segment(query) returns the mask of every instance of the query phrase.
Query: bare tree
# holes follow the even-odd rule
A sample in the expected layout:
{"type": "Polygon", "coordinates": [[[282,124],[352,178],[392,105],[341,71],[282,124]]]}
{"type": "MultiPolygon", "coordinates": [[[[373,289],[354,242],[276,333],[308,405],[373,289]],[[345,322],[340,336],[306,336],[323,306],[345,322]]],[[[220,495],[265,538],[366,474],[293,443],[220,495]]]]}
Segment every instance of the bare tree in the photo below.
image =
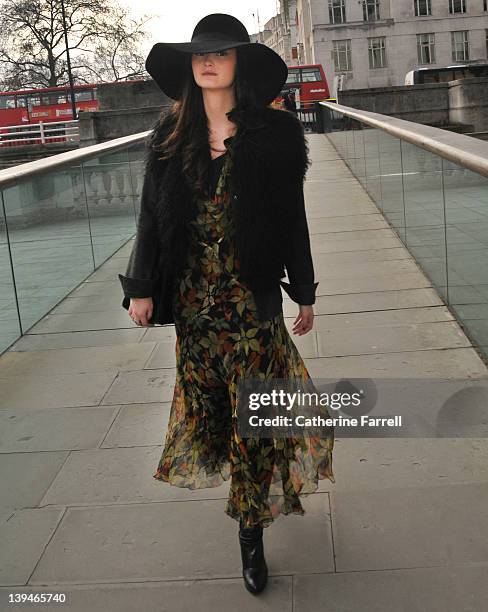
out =
{"type": "MultiPolygon", "coordinates": [[[[69,49],[73,77],[75,84],[132,79],[146,76],[143,57],[139,50],[140,43],[148,37],[144,27],[152,17],[145,15],[137,22],[131,18],[127,9],[121,7],[112,0],[64,0],[69,49]]],[[[68,77],[61,0],[5,0],[0,7],[0,89],[9,89],[45,87],[66,85],[69,81],[68,77]]]]}

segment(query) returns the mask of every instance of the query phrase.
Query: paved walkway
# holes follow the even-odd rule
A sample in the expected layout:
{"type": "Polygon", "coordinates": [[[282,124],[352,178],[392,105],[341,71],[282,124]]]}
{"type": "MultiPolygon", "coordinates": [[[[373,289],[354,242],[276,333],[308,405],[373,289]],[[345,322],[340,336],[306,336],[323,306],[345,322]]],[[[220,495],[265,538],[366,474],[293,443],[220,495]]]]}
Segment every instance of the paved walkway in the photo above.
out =
{"type": "MultiPolygon", "coordinates": [[[[174,382],[174,328],[136,328],[122,309],[118,271],[123,273],[131,246],[130,242],[0,358],[0,440],[1,460],[0,559],[1,609],[156,611],[220,610],[341,611],[477,611],[488,608],[488,443],[482,439],[337,439],[334,456],[335,484],[322,480],[319,491],[304,500],[306,516],[282,516],[265,533],[265,547],[270,573],[269,588],[257,599],[243,589],[236,523],[223,512],[229,486],[190,492],[156,481],[151,477],[159,458],[174,382]],[[69,601],[63,605],[7,605],[9,592],[65,592],[69,601]]],[[[488,377],[487,368],[450,313],[389,226],[323,135],[310,135],[313,162],[307,178],[306,197],[318,288],[314,331],[294,339],[313,377],[488,377]]],[[[290,330],[297,306],[285,298],[285,313],[290,330]]]]}

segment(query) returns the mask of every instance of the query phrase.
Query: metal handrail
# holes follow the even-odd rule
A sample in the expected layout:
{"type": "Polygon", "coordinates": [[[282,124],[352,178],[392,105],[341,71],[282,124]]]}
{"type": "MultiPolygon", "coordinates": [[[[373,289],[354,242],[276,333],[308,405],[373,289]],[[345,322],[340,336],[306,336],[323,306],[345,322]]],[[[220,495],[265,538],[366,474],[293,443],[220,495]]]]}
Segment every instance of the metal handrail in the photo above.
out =
{"type": "Polygon", "coordinates": [[[145,138],[150,134],[151,130],[147,130],[139,133],[114,139],[108,142],[101,143],[81,148],[74,151],[68,151],[30,162],[22,163],[15,166],[0,170],[0,189],[14,185],[23,180],[35,175],[44,174],[64,166],[71,165],[76,162],[81,162],[99,156],[103,154],[120,150],[137,143],[145,138]]]}
{"type": "Polygon", "coordinates": [[[388,133],[393,136],[409,142],[479,174],[488,177],[488,142],[465,135],[381,114],[327,102],[320,102],[321,105],[388,133]]]}
{"type": "Polygon", "coordinates": [[[7,144],[13,144],[21,146],[26,143],[29,144],[46,144],[46,140],[50,140],[64,138],[67,136],[71,139],[79,134],[79,120],[64,120],[59,121],[40,121],[36,123],[23,124],[4,126],[0,126],[0,148],[7,144]],[[62,132],[58,135],[54,132],[62,132]],[[28,136],[26,135],[34,134],[34,136],[28,136]]]}

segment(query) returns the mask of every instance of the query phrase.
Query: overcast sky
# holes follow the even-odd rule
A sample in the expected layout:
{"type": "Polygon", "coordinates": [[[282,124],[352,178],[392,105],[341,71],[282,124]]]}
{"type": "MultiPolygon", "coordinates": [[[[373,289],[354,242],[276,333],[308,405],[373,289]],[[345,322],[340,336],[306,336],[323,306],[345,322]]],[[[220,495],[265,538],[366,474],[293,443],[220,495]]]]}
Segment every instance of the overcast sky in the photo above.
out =
{"type": "Polygon", "coordinates": [[[119,0],[120,3],[128,7],[134,16],[154,15],[154,19],[147,24],[147,29],[150,34],[151,38],[144,46],[144,51],[149,51],[153,44],[157,42],[181,42],[190,41],[193,30],[200,19],[206,15],[213,13],[224,13],[232,15],[239,19],[245,26],[250,34],[256,33],[258,29],[257,15],[259,15],[260,32],[264,25],[272,16],[276,15],[279,4],[276,0],[148,0],[119,0]]]}

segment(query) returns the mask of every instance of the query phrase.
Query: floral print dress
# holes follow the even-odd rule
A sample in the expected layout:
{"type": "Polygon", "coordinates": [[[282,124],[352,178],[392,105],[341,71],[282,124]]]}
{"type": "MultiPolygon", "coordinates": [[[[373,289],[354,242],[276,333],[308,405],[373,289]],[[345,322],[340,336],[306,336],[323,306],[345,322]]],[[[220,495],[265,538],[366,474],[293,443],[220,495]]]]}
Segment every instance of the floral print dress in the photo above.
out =
{"type": "Polygon", "coordinates": [[[239,277],[239,260],[234,256],[230,210],[229,177],[231,157],[226,153],[211,162],[222,165],[213,197],[198,200],[198,212],[191,225],[191,243],[184,271],[177,283],[173,302],[176,336],[176,379],[164,447],[154,478],[181,487],[192,489],[215,487],[230,479],[230,490],[224,513],[247,526],[260,525],[267,527],[281,514],[305,514],[299,497],[317,491],[318,480],[327,478],[335,483],[332,467],[333,434],[324,438],[241,438],[237,431],[236,398],[239,379],[248,376],[259,379],[298,377],[308,379],[309,375],[302,359],[285,326],[282,312],[267,321],[260,321],[252,292],[239,277]]]}

